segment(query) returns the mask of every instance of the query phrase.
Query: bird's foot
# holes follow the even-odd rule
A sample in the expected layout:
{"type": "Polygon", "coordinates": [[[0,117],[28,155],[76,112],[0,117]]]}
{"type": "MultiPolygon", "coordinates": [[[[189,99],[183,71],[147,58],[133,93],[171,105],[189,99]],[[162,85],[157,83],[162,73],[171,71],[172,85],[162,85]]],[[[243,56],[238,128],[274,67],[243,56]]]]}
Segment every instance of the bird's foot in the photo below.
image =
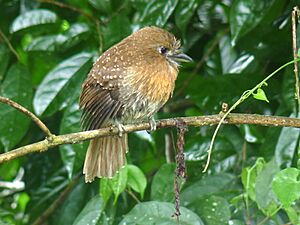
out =
{"type": "Polygon", "coordinates": [[[122,136],[125,131],[124,125],[120,122],[117,120],[115,120],[115,124],[118,130],[118,136],[121,137],[122,137],[122,136]]]}
{"type": "Polygon", "coordinates": [[[157,125],[155,120],[154,117],[150,117],[149,119],[150,131],[155,131],[157,129],[157,125]]]}

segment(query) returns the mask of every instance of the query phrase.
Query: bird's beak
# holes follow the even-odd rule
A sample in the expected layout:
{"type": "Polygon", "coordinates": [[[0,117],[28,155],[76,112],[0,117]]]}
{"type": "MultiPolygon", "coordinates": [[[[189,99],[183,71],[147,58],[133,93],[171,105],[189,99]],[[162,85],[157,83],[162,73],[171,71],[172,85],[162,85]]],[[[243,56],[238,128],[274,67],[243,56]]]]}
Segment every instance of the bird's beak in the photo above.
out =
{"type": "Polygon", "coordinates": [[[174,61],[179,64],[183,62],[191,62],[193,61],[191,57],[190,57],[184,53],[180,52],[176,52],[178,53],[175,53],[171,55],[167,56],[169,57],[174,61]]]}

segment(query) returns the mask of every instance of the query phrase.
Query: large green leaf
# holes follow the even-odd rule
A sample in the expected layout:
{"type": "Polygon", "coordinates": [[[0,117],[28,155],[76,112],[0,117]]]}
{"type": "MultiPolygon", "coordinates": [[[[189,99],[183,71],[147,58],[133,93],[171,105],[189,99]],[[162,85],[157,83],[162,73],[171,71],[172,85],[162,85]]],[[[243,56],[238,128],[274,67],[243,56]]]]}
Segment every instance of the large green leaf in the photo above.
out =
{"type": "Polygon", "coordinates": [[[273,160],[267,163],[263,169],[258,175],[256,179],[255,189],[256,201],[259,208],[268,216],[272,215],[274,213],[278,206],[278,201],[273,191],[272,190],[272,181],[276,173],[279,172],[279,167],[276,163],[274,159],[273,160]]]}
{"type": "Polygon", "coordinates": [[[26,208],[26,212],[29,213],[29,211],[31,216],[30,219],[31,223],[33,221],[37,218],[48,208],[64,189],[68,184],[68,179],[66,179],[66,173],[65,169],[59,169],[59,170],[54,172],[54,173],[47,177],[47,180],[43,183],[36,189],[35,189],[31,186],[32,189],[30,190],[31,200],[29,203],[28,207],[26,208]]]}
{"type": "MultiPolygon", "coordinates": [[[[300,130],[297,128],[288,127],[284,127],[281,131],[279,138],[278,138],[275,150],[275,159],[278,164],[279,165],[290,166],[295,153],[298,149],[298,145],[299,145],[298,141],[300,133],[300,130]]],[[[294,118],[294,115],[289,116],[294,118]]]]}
{"type": "Polygon", "coordinates": [[[74,225],[80,225],[95,224],[99,221],[101,214],[104,209],[104,206],[103,201],[99,195],[97,195],[91,199],[86,205],[79,215],[76,218],[73,224],[74,225]]]}
{"type": "Polygon", "coordinates": [[[300,179],[299,181],[300,174],[300,170],[296,168],[288,168],[283,170],[276,174],[273,180],[272,185],[272,189],[285,208],[286,208],[290,207],[295,200],[300,199],[300,179]]]}
{"type": "Polygon", "coordinates": [[[161,27],[165,26],[165,25],[169,18],[172,14],[177,6],[178,0],[152,0],[148,2],[137,22],[141,25],[143,26],[148,25],[155,25],[161,27]]]}
{"type": "Polygon", "coordinates": [[[245,35],[254,28],[256,27],[266,14],[272,5],[275,1],[273,0],[256,0],[252,1],[244,0],[235,0],[231,8],[230,15],[230,25],[232,37],[232,43],[234,46],[238,39],[245,35]]]}
{"type": "Polygon", "coordinates": [[[0,46],[0,85],[1,83],[4,78],[5,73],[7,68],[10,57],[9,51],[5,44],[1,43],[0,46]]]}
{"type": "Polygon", "coordinates": [[[195,203],[191,205],[188,207],[199,215],[201,215],[201,217],[205,223],[205,224],[209,225],[230,224],[229,222],[231,215],[229,204],[226,199],[223,198],[218,196],[211,195],[208,197],[204,197],[201,201],[193,202],[195,203]]]}
{"type": "Polygon", "coordinates": [[[176,167],[174,163],[172,164],[164,164],[157,172],[153,178],[153,179],[151,187],[151,200],[161,201],[168,202],[172,202],[174,199],[174,179],[175,173],[174,175],[175,167],[176,167]]]}
{"type": "Polygon", "coordinates": [[[135,191],[141,194],[141,198],[143,198],[145,189],[146,189],[147,184],[147,180],[144,174],[138,166],[132,165],[128,164],[130,165],[127,165],[128,172],[127,185],[135,191]]]}
{"type": "Polygon", "coordinates": [[[39,86],[35,94],[33,103],[35,111],[38,115],[50,115],[65,106],[69,103],[70,99],[74,94],[75,90],[79,89],[91,65],[91,61],[92,55],[88,53],[80,53],[65,60],[58,65],[52,70],[48,73],[42,82],[39,86]]]}
{"type": "MultiPolygon", "coordinates": [[[[125,218],[118,225],[129,224],[136,225],[140,224],[147,225],[159,224],[170,225],[177,224],[175,217],[171,217],[174,212],[174,205],[171,203],[153,201],[151,202],[145,202],[137,204],[129,213],[125,215],[125,218]]],[[[180,206],[181,215],[179,219],[181,225],[202,225],[203,223],[201,219],[194,213],[188,209],[180,206]]]]}
{"type": "MultiPolygon", "coordinates": [[[[7,73],[6,78],[0,87],[0,95],[8,98],[20,104],[26,108],[30,110],[33,92],[29,73],[26,67],[20,64],[13,64],[7,73]]],[[[10,106],[0,103],[0,118],[2,118],[0,122],[0,140],[4,147],[6,151],[10,149],[19,143],[19,142],[25,134],[29,126],[30,122],[30,118],[22,113],[18,111],[10,106]]]]}
{"type": "Polygon", "coordinates": [[[221,192],[228,188],[233,182],[235,177],[230,174],[226,173],[221,173],[219,174],[213,175],[203,178],[200,180],[192,183],[192,184],[182,191],[181,196],[181,200],[183,203],[183,205],[187,207],[194,202],[197,202],[202,201],[203,197],[206,196],[213,194],[216,195],[221,192]],[[197,193],[196,195],[194,194],[197,193]]]}
{"type": "Polygon", "coordinates": [[[37,26],[53,24],[57,22],[59,20],[58,19],[55,13],[51,11],[44,9],[36,9],[34,10],[28,11],[24,13],[19,15],[13,22],[10,29],[10,32],[13,33],[29,28],[37,26]]]}
{"type": "Polygon", "coordinates": [[[129,18],[124,14],[121,14],[117,16],[112,18],[112,19],[108,24],[108,25],[102,28],[102,32],[104,39],[104,49],[107,49],[113,45],[120,41],[127,36],[131,34],[132,30],[131,30],[129,18]]]}
{"type": "Polygon", "coordinates": [[[51,218],[54,224],[59,225],[72,224],[90,198],[91,198],[91,186],[84,183],[83,179],[81,179],[81,182],[75,185],[62,204],[56,211],[55,215],[51,218]]]}
{"type": "Polygon", "coordinates": [[[27,51],[64,51],[74,46],[80,42],[86,39],[90,31],[88,25],[84,23],[76,23],[71,25],[69,29],[62,34],[54,35],[47,35],[35,38],[30,43],[26,48],[27,51]]]}
{"type": "MultiPolygon", "coordinates": [[[[83,142],[76,144],[72,144],[62,145],[59,147],[62,160],[68,172],[69,178],[72,178],[74,174],[81,170],[85,158],[85,154],[87,147],[88,142],[83,142]]],[[[81,112],[79,109],[79,93],[80,89],[78,89],[72,98],[69,105],[64,112],[62,120],[60,124],[60,133],[63,134],[71,133],[80,131],[80,122],[81,112]]]]}
{"type": "Polygon", "coordinates": [[[187,26],[191,21],[192,16],[194,15],[195,11],[202,0],[182,0],[180,1],[179,2],[177,8],[176,6],[175,15],[175,22],[177,26],[181,31],[184,35],[187,27],[187,26]]]}

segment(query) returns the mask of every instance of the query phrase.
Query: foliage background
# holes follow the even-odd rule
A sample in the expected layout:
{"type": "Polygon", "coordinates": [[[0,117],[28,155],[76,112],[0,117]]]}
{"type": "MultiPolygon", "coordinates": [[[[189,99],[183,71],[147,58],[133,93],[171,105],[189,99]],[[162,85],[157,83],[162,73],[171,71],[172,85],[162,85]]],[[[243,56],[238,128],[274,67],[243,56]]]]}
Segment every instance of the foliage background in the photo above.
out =
{"type": "MultiPolygon", "coordinates": [[[[56,2],[49,0],[0,0],[0,95],[10,98],[36,113],[56,135],[79,131],[80,112],[78,108],[78,98],[81,84],[96,58],[105,50],[139,28],[148,25],[162,26],[182,39],[184,49],[194,60],[193,64],[183,66],[178,79],[174,96],[158,114],[157,118],[214,114],[220,112],[222,101],[232,105],[244,91],[252,87],[274,70],[292,58],[290,12],[300,1],[266,0],[124,0],[67,0],[56,2]],[[11,46],[7,44],[6,36],[11,46]]],[[[130,151],[128,155],[129,165],[112,181],[102,180],[85,185],[81,173],[87,143],[61,146],[57,149],[38,154],[32,154],[0,165],[0,224],[32,224],[45,216],[44,224],[177,224],[171,216],[174,211],[174,195],[173,191],[174,157],[166,156],[166,152],[172,153],[176,137],[176,129],[163,129],[152,133],[140,132],[130,135],[130,151]],[[5,188],[6,182],[16,188],[5,188]]],[[[182,224],[299,224],[300,199],[299,162],[299,129],[240,125],[236,126],[223,126],[214,146],[211,164],[207,173],[202,173],[206,158],[206,151],[215,127],[188,128],[185,149],[189,181],[182,185],[181,196],[182,214],[181,218],[182,224]]],[[[238,108],[237,112],[296,117],[297,113],[295,97],[293,68],[289,67],[277,75],[264,88],[270,103],[249,99],[238,108]]],[[[27,117],[5,105],[0,105],[0,153],[43,139],[44,135],[27,117]]],[[[298,29],[298,43],[300,34],[298,29]]]]}

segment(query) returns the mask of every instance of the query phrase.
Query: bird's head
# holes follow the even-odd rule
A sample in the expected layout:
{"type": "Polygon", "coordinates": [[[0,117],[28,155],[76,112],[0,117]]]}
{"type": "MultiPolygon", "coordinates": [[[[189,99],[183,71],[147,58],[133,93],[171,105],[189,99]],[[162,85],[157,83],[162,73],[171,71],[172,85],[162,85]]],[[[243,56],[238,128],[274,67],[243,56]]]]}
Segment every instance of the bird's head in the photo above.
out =
{"type": "Polygon", "coordinates": [[[146,58],[153,60],[152,63],[156,61],[157,59],[162,60],[168,62],[172,66],[176,68],[183,62],[190,62],[193,60],[189,56],[184,53],[181,48],[181,44],[180,40],[177,40],[174,35],[162,29],[157,27],[152,26],[150,27],[146,27],[136,32],[132,35],[133,41],[138,45],[140,49],[139,53],[146,58]]]}

